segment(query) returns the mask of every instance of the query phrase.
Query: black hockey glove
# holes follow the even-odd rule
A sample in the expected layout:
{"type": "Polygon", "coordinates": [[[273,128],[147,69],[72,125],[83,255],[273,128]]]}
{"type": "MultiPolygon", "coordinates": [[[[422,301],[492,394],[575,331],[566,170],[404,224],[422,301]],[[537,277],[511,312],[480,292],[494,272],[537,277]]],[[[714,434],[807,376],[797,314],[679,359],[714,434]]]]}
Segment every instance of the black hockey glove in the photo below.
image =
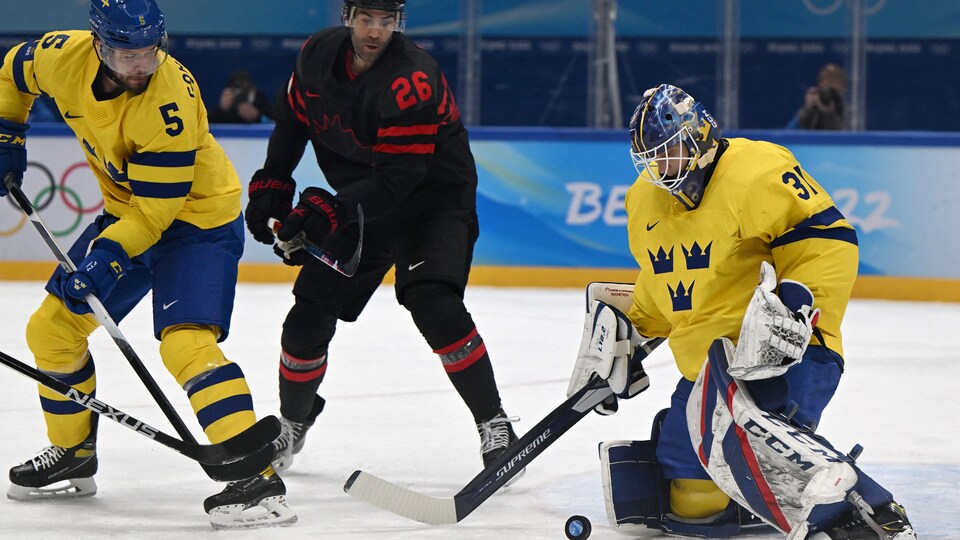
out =
{"type": "Polygon", "coordinates": [[[310,241],[316,244],[322,244],[327,235],[337,230],[346,221],[343,207],[334,195],[321,188],[311,187],[303,191],[296,206],[283,221],[283,225],[277,233],[277,239],[286,242],[294,241],[301,234],[310,241]]]}
{"type": "Polygon", "coordinates": [[[248,187],[249,200],[244,215],[248,230],[257,241],[269,245],[274,243],[274,233],[268,226],[268,219],[273,218],[282,221],[290,214],[296,185],[294,178],[270,175],[259,169],[254,175],[248,187]]]}

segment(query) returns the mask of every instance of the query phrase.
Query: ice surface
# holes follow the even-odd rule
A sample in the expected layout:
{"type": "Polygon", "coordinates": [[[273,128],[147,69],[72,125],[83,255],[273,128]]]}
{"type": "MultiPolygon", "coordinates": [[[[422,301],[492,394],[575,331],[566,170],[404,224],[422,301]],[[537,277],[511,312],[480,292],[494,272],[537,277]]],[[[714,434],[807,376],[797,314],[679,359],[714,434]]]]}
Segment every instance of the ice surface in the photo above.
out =
{"type": "MultiPolygon", "coordinates": [[[[218,538],[459,539],[559,539],[568,516],[581,513],[593,521],[593,538],[623,538],[607,525],[601,491],[597,444],[604,439],[646,439],[653,414],[665,405],[679,375],[665,346],[646,361],[652,388],[623,405],[615,417],[588,416],[538,458],[518,483],[493,497],[455,527],[429,527],[382,511],[343,494],[342,484],[355,469],[363,469],[391,481],[436,496],[452,496],[480,470],[479,442],[471,417],[404,309],[395,303],[392,288],[380,288],[358,323],[341,323],[330,353],[330,366],[320,392],[329,401],[293,466],[285,475],[290,505],[300,514],[297,525],[280,530],[217,533],[210,528],[201,500],[220,489],[193,462],[112,422],[100,422],[98,494],[90,499],[65,502],[21,503],[0,499],[0,538],[148,538],[185,539],[209,536],[218,538]]],[[[852,302],[843,325],[847,371],[819,429],[841,450],[862,443],[861,466],[885,485],[907,509],[921,539],[960,539],[960,407],[954,385],[960,380],[960,304],[859,301],[852,302]]],[[[466,300],[491,355],[507,413],[523,417],[518,430],[525,431],[563,400],[581,334],[583,293],[578,289],[469,288],[466,300]]],[[[281,323],[292,300],[290,285],[244,285],[239,287],[231,337],[222,345],[229,358],[242,364],[259,414],[277,414],[277,369],[281,323]]],[[[0,464],[8,467],[27,459],[47,444],[34,383],[11,370],[0,369],[0,427],[3,431],[0,464]]],[[[105,331],[97,330],[90,343],[97,362],[99,398],[171,434],[175,433],[105,331]]],[[[0,282],[3,315],[0,327],[0,350],[32,364],[24,339],[24,326],[44,294],[40,283],[0,282]]],[[[119,326],[195,434],[202,439],[184,395],[161,365],[152,331],[148,298],[119,326]]]]}

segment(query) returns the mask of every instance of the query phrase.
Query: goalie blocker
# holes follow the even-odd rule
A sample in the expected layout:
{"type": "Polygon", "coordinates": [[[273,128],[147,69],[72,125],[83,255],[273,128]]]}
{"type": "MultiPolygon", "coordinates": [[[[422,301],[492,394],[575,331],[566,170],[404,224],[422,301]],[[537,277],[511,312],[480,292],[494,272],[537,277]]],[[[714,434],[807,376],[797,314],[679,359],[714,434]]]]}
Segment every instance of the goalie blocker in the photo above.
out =
{"type": "Polygon", "coordinates": [[[613,392],[611,396],[595,407],[595,411],[604,415],[614,414],[618,408],[618,398],[629,399],[649,387],[649,379],[640,362],[647,354],[638,354],[642,346],[652,340],[638,333],[626,315],[632,304],[634,284],[594,282],[586,286],[586,309],[582,339],[567,391],[568,398],[584,387],[594,374],[607,382],[613,392]]]}

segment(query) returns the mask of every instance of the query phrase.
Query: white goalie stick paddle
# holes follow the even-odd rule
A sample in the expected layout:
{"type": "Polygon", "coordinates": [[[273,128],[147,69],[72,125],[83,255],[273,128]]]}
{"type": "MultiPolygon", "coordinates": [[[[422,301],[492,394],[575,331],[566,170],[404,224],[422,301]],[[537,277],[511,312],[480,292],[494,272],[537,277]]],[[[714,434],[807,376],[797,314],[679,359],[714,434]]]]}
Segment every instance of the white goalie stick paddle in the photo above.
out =
{"type": "MultiPolygon", "coordinates": [[[[164,414],[185,443],[197,445],[197,441],[166,397],[118,326],[99,299],[94,294],[88,294],[85,299],[97,320],[106,330],[136,373],[164,414]]],[[[4,177],[3,181],[13,199],[34,226],[65,272],[72,273],[78,269],[69,256],[59,245],[53,235],[20,187],[14,182],[12,173],[7,173],[4,177]]],[[[211,479],[222,481],[240,480],[252,476],[258,472],[248,473],[247,467],[236,467],[200,461],[201,466],[211,479]]],[[[260,450],[266,447],[272,448],[272,442],[279,433],[279,421],[274,417],[270,425],[276,425],[276,431],[252,431],[251,435],[259,434],[259,440],[251,439],[246,447],[247,453],[264,454],[260,450]]],[[[17,370],[32,378],[37,379],[22,370],[17,370]]],[[[256,464],[263,461],[262,457],[255,459],[256,464]]],[[[268,459],[260,471],[269,463],[268,459]]],[[[2,362],[9,366],[14,367],[8,362],[2,362]]]]}
{"type": "MultiPolygon", "coordinates": [[[[593,409],[598,404],[613,394],[607,382],[595,375],[586,385],[551,412],[503,453],[498,459],[478,474],[458,493],[452,497],[435,497],[404,488],[371,474],[358,470],[353,473],[344,485],[344,491],[350,495],[398,515],[430,525],[456,524],[478,508],[481,504],[593,409]]],[[[655,338],[642,345],[642,360],[663,342],[664,338],[655,338]]]]}
{"type": "MultiPolygon", "coordinates": [[[[278,241],[277,245],[284,251],[300,248],[336,271],[347,277],[353,277],[359,265],[362,249],[364,225],[364,217],[362,206],[358,204],[357,211],[359,231],[357,244],[351,257],[346,261],[341,261],[318,244],[306,238],[305,232],[301,231],[295,238],[287,242],[278,241]]],[[[268,226],[275,236],[283,225],[281,221],[268,217],[268,226]]]]}

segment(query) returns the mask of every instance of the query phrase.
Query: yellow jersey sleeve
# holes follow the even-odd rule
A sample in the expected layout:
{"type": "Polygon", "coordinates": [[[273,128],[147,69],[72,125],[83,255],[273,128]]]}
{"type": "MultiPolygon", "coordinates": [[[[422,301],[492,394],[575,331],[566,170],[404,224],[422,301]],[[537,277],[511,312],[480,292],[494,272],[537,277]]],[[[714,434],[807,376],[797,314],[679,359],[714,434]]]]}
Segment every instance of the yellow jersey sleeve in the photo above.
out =
{"type": "Polygon", "coordinates": [[[42,92],[35,75],[35,67],[38,60],[36,54],[42,40],[38,40],[19,44],[11,49],[5,54],[0,72],[0,118],[22,123],[26,122],[34,101],[42,92]]]}

